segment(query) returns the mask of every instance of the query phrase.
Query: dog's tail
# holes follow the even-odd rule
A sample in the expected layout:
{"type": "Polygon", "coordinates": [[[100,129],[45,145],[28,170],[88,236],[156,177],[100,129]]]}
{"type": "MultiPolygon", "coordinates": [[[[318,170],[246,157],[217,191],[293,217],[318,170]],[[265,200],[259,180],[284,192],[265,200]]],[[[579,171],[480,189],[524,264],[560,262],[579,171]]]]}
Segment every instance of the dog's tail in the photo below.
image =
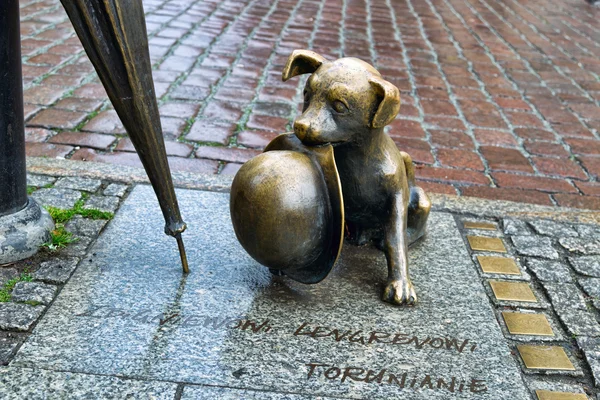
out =
{"type": "Polygon", "coordinates": [[[414,186],[415,180],[415,176],[414,167],[412,159],[408,153],[402,151],[400,152],[404,162],[407,179],[408,180],[409,186],[414,186]]]}

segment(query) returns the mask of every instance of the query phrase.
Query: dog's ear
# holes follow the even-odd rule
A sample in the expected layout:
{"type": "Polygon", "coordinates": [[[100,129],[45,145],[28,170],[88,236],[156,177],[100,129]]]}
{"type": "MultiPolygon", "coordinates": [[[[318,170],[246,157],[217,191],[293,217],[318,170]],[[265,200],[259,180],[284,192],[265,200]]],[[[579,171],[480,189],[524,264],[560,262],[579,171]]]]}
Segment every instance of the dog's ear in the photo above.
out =
{"type": "Polygon", "coordinates": [[[377,108],[370,124],[372,128],[381,128],[392,122],[398,113],[400,108],[400,96],[398,88],[394,85],[378,76],[371,76],[369,81],[376,91],[378,96],[379,104],[377,108]]]}
{"type": "Polygon", "coordinates": [[[310,50],[294,50],[289,57],[283,70],[282,77],[283,81],[286,81],[291,78],[301,74],[312,73],[316,71],[326,60],[324,57],[310,50]]]}

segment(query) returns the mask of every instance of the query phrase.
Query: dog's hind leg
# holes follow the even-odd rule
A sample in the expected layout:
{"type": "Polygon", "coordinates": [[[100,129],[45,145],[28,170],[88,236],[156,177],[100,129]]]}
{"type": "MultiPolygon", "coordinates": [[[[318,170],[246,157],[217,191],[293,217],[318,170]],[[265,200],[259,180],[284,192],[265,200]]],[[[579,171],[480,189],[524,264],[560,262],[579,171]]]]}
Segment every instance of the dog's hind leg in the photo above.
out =
{"type": "Polygon", "coordinates": [[[408,244],[411,245],[419,239],[425,234],[426,226],[427,221],[431,207],[431,203],[429,198],[422,188],[416,186],[415,179],[414,166],[410,155],[402,151],[401,153],[405,166],[407,180],[410,190],[410,196],[408,208],[407,233],[408,235],[408,244]]]}

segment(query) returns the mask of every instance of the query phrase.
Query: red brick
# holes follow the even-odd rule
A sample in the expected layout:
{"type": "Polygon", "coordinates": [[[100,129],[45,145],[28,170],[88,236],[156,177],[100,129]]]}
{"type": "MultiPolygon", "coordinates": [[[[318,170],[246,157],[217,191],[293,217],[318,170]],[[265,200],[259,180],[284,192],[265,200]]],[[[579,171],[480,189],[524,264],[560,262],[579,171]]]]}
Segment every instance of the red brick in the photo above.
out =
{"type": "Polygon", "coordinates": [[[27,121],[32,117],[38,112],[41,110],[41,107],[29,104],[24,104],[24,120],[27,121]]]}
{"type": "Polygon", "coordinates": [[[389,136],[396,137],[424,138],[426,136],[424,131],[420,123],[416,121],[407,120],[403,119],[395,119],[390,125],[389,132],[389,136]]]}
{"type": "Polygon", "coordinates": [[[115,110],[107,110],[100,113],[94,117],[83,126],[82,130],[86,131],[106,133],[109,134],[125,134],[126,131],[121,122],[115,110]]]}
{"type": "Polygon", "coordinates": [[[586,180],[588,178],[581,167],[574,162],[568,159],[563,159],[559,160],[541,157],[532,157],[533,161],[538,170],[543,174],[548,175],[567,177],[586,180]]]}
{"type": "Polygon", "coordinates": [[[234,148],[210,146],[200,146],[196,151],[196,157],[237,163],[244,163],[262,152],[255,150],[238,148],[234,148]]]}
{"type": "Polygon", "coordinates": [[[476,140],[482,145],[494,146],[515,147],[517,146],[517,142],[513,136],[509,132],[505,132],[496,130],[474,129],[473,133],[476,140]]]}
{"type": "Polygon", "coordinates": [[[425,141],[417,139],[407,138],[401,138],[395,137],[393,140],[395,141],[399,149],[410,154],[414,162],[419,163],[430,164],[434,164],[434,159],[431,153],[431,149],[429,144],[425,141]]]}
{"type": "Polygon", "coordinates": [[[59,158],[63,158],[69,154],[74,148],[70,146],[58,145],[46,143],[36,143],[26,142],[26,153],[27,157],[40,157],[59,158]]]}
{"type": "Polygon", "coordinates": [[[474,149],[473,140],[469,136],[464,133],[460,132],[449,131],[435,130],[429,130],[431,137],[430,139],[433,147],[461,148],[464,149],[474,149]]]}
{"type": "Polygon", "coordinates": [[[457,193],[456,189],[452,185],[448,184],[439,183],[420,180],[417,180],[417,185],[421,187],[427,193],[439,193],[443,194],[456,195],[457,193]]]}
{"type": "Polygon", "coordinates": [[[439,88],[419,87],[417,90],[417,96],[422,99],[448,100],[449,100],[449,96],[446,90],[439,88]]]}
{"type": "MultiPolygon", "coordinates": [[[[72,160],[91,161],[142,168],[142,165],[137,154],[138,153],[120,152],[102,154],[90,149],[78,149],[71,158],[72,160]]],[[[169,164],[172,171],[181,171],[197,173],[209,173],[213,174],[217,172],[218,165],[217,161],[198,159],[193,159],[178,157],[168,157],[169,164]]]]}
{"type": "Polygon", "coordinates": [[[79,111],[89,113],[97,110],[103,105],[103,100],[80,98],[72,97],[68,97],[60,100],[55,104],[54,103],[54,108],[67,110],[74,111],[79,111]]]}
{"type": "Polygon", "coordinates": [[[525,149],[531,154],[545,156],[564,157],[568,158],[570,155],[564,148],[561,144],[536,141],[526,142],[524,144],[525,149]]]}
{"type": "Polygon", "coordinates": [[[49,128],[69,129],[73,129],[86,119],[86,113],[64,110],[50,108],[39,112],[35,117],[28,122],[28,126],[39,126],[49,128]]]}
{"type": "Polygon", "coordinates": [[[277,133],[269,131],[256,131],[246,130],[238,133],[237,139],[237,143],[244,146],[252,148],[263,149],[267,146],[269,142],[279,135],[277,133]]]}
{"type": "Polygon", "coordinates": [[[537,127],[543,127],[544,125],[542,121],[538,117],[533,114],[522,112],[506,112],[505,114],[511,123],[516,126],[537,127]]]}
{"type": "MultiPolygon", "coordinates": [[[[185,143],[169,141],[165,141],[165,145],[166,151],[168,156],[187,157],[190,156],[193,150],[193,146],[185,143]]],[[[119,141],[118,145],[113,149],[116,151],[135,152],[136,151],[133,144],[129,138],[124,138],[119,141]]]]}
{"type": "Polygon", "coordinates": [[[575,154],[596,155],[600,155],[600,141],[596,140],[588,140],[582,139],[568,138],[564,140],[570,147],[572,152],[575,154]]]}
{"type": "Polygon", "coordinates": [[[25,128],[25,142],[37,142],[39,143],[44,142],[54,133],[51,131],[46,129],[38,128],[25,128]]]}
{"type": "Polygon", "coordinates": [[[555,197],[554,198],[560,206],[574,208],[585,209],[600,210],[600,198],[591,196],[585,196],[577,194],[556,194],[552,196],[555,197]]]}
{"type": "Polygon", "coordinates": [[[583,137],[592,138],[594,137],[590,130],[585,127],[579,123],[577,124],[557,124],[552,126],[558,134],[563,137],[583,137]]]}
{"type": "Polygon", "coordinates": [[[591,104],[571,104],[569,107],[579,114],[581,116],[586,119],[600,119],[600,107],[594,104],[590,103],[591,104]]]}
{"type": "Polygon", "coordinates": [[[161,105],[159,109],[160,115],[163,117],[174,117],[184,119],[188,119],[194,117],[200,108],[200,104],[179,102],[168,102],[161,105]]]}
{"type": "Polygon", "coordinates": [[[582,182],[576,181],[575,184],[580,191],[585,195],[598,196],[600,196],[600,183],[594,182],[582,182]]]}
{"type": "Polygon", "coordinates": [[[453,87],[453,91],[457,98],[462,99],[482,101],[486,101],[485,95],[482,91],[478,89],[466,88],[461,88],[453,87]]]}
{"type": "Polygon", "coordinates": [[[423,108],[425,114],[433,115],[452,116],[456,116],[458,115],[455,108],[453,104],[448,101],[440,100],[427,100],[423,99],[420,101],[423,108]]]}
{"type": "Polygon", "coordinates": [[[108,149],[116,140],[114,136],[93,133],[73,132],[61,132],[49,140],[49,142],[59,144],[64,144],[83,147],[89,147],[102,150],[108,149]]]}
{"type": "Polygon", "coordinates": [[[522,110],[529,111],[531,110],[531,107],[524,101],[520,99],[508,98],[500,98],[502,97],[495,99],[497,104],[503,108],[508,109],[522,110]]]}
{"type": "Polygon", "coordinates": [[[480,171],[484,171],[484,166],[478,154],[474,152],[466,150],[462,150],[441,148],[437,152],[437,157],[441,165],[450,167],[471,169],[480,171]]]}
{"type": "Polygon", "coordinates": [[[530,140],[542,140],[553,141],[556,139],[553,133],[545,130],[534,128],[516,128],[514,130],[515,134],[523,139],[530,140]]]}
{"type": "Polygon", "coordinates": [[[465,125],[460,119],[447,117],[433,116],[424,116],[424,123],[438,128],[444,129],[448,129],[465,131],[466,129],[465,125]]]}
{"type": "Polygon", "coordinates": [[[475,171],[433,167],[423,165],[415,170],[416,175],[419,179],[424,180],[442,182],[464,183],[471,184],[487,185],[490,181],[483,173],[475,171]]]}
{"type": "Polygon", "coordinates": [[[533,169],[528,160],[516,149],[488,146],[484,146],[479,149],[489,165],[492,170],[510,171],[533,172],[533,169]]]}
{"type": "Polygon", "coordinates": [[[96,99],[100,100],[104,100],[108,99],[107,93],[102,85],[98,83],[88,83],[75,90],[73,94],[75,97],[96,99]]]}
{"type": "Polygon", "coordinates": [[[581,156],[577,158],[580,159],[582,163],[585,168],[590,174],[596,178],[600,178],[600,158],[596,157],[585,156],[581,156]]]}
{"type": "Polygon", "coordinates": [[[229,140],[236,128],[235,124],[208,119],[198,119],[192,126],[189,132],[186,136],[187,140],[203,142],[212,142],[224,144],[228,144],[229,140]]]}
{"type": "Polygon", "coordinates": [[[282,118],[263,115],[259,115],[252,113],[246,125],[248,128],[252,129],[269,130],[282,133],[286,131],[286,127],[290,121],[286,118],[282,118]]]}
{"type": "Polygon", "coordinates": [[[24,102],[30,104],[49,105],[54,103],[67,93],[68,89],[67,88],[45,85],[39,85],[30,88],[24,91],[24,102]]]}
{"type": "Polygon", "coordinates": [[[501,188],[496,188],[485,186],[471,186],[469,187],[464,187],[460,189],[462,195],[464,196],[484,198],[492,200],[501,200],[543,205],[553,205],[549,195],[538,191],[501,188]]]}
{"type": "Polygon", "coordinates": [[[562,179],[556,179],[533,176],[519,175],[500,172],[496,172],[491,174],[498,187],[525,189],[537,190],[552,193],[556,192],[569,193],[578,193],[574,186],[567,181],[562,179]]]}

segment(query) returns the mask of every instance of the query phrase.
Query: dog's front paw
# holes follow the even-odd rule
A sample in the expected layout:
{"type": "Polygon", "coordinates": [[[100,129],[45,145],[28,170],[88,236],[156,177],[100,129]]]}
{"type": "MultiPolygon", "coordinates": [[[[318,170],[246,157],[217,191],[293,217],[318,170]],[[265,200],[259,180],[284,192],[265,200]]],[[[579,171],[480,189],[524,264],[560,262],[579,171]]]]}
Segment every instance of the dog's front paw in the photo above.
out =
{"type": "Polygon", "coordinates": [[[404,281],[400,280],[394,280],[387,283],[385,288],[383,296],[383,300],[390,303],[398,305],[406,304],[409,305],[413,305],[417,302],[417,298],[413,283],[409,280],[404,281]]]}

